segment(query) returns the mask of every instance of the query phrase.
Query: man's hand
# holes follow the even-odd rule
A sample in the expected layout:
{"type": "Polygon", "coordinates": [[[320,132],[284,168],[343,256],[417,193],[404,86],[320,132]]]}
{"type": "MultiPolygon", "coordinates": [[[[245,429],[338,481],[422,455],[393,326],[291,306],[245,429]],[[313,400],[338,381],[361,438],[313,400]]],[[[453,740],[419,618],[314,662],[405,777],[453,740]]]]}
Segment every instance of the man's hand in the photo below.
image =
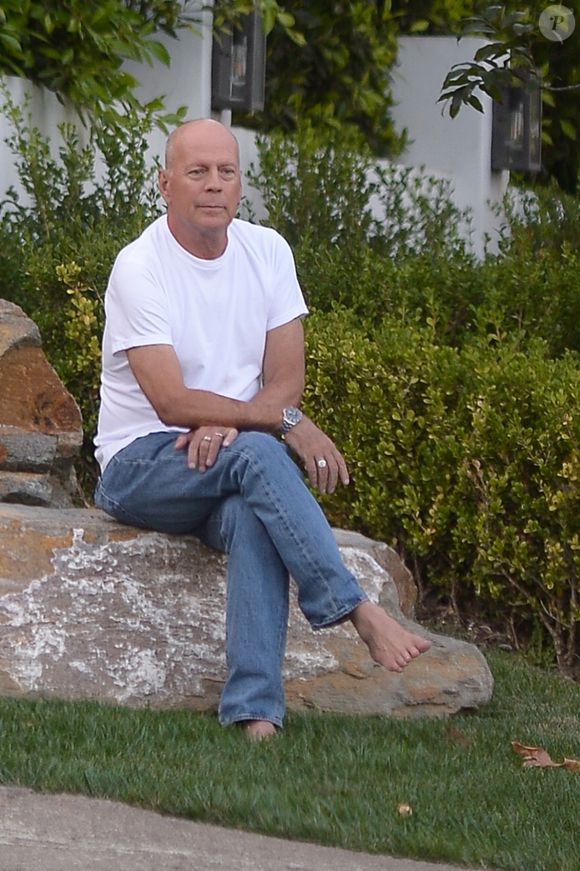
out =
{"type": "Polygon", "coordinates": [[[207,468],[212,466],[221,448],[229,446],[234,441],[238,434],[238,429],[224,426],[203,426],[179,435],[175,444],[176,449],[182,449],[187,448],[187,461],[190,468],[204,472],[207,468]]]}
{"type": "Polygon", "coordinates": [[[301,459],[307,472],[310,483],[322,493],[333,493],[339,481],[346,486],[349,482],[349,476],[345,460],[330,438],[307,417],[305,417],[285,435],[285,441],[301,459]]]}

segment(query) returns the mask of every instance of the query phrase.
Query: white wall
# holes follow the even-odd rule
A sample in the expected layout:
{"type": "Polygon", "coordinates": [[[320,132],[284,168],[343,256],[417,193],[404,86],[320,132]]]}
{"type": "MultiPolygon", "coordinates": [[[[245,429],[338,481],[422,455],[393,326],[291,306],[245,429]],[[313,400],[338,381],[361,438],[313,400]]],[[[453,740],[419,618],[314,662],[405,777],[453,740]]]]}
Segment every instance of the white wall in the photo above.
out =
{"type": "MultiPolygon", "coordinates": [[[[411,142],[398,162],[410,166],[425,166],[427,173],[452,179],[455,203],[462,209],[468,206],[473,212],[474,242],[475,252],[482,253],[485,235],[497,236],[498,220],[489,208],[488,201],[497,202],[506,190],[509,173],[491,171],[491,101],[484,94],[480,95],[485,108],[484,116],[469,108],[461,110],[456,120],[442,115],[442,104],[437,103],[443,81],[452,64],[471,59],[482,40],[470,38],[457,43],[455,37],[405,37],[400,40],[399,63],[393,74],[393,88],[396,104],[392,112],[397,129],[407,128],[411,142]]],[[[167,111],[174,111],[181,105],[187,106],[187,118],[211,116],[211,11],[205,11],[195,32],[182,31],[178,40],[163,38],[173,60],[169,69],[158,63],[153,66],[128,64],[127,69],[139,80],[138,95],[144,102],[164,94],[167,111]]],[[[15,103],[21,103],[27,91],[31,94],[31,109],[35,124],[58,143],[57,123],[74,117],[57,100],[53,94],[31,86],[22,79],[7,79],[15,103]]],[[[0,116],[0,194],[17,181],[13,158],[4,142],[10,128],[4,118],[0,116]]],[[[257,159],[253,132],[236,129],[241,148],[242,166],[244,170],[257,159]]],[[[156,130],[150,140],[150,159],[162,158],[166,134],[156,130]]],[[[246,185],[246,193],[258,218],[265,214],[258,194],[246,185]]]]}
{"type": "MultiPolygon", "coordinates": [[[[156,38],[166,46],[171,58],[170,68],[156,62],[152,67],[145,64],[125,63],[126,70],[140,82],[135,94],[142,102],[146,102],[157,96],[163,96],[166,112],[174,112],[183,105],[187,110],[186,119],[191,119],[211,116],[211,63],[212,41],[212,14],[208,7],[208,1],[188,4],[188,9],[199,7],[200,11],[195,13],[197,21],[194,31],[188,29],[180,31],[178,40],[162,34],[156,38]]],[[[166,135],[159,129],[150,136],[151,153],[161,158],[164,151],[166,135]]]]}
{"type": "Polygon", "coordinates": [[[484,108],[484,115],[471,108],[462,108],[455,120],[442,113],[443,103],[437,103],[446,74],[454,64],[471,60],[477,50],[486,41],[475,38],[465,38],[458,43],[455,37],[425,37],[413,36],[400,38],[398,64],[393,74],[393,95],[396,102],[392,114],[395,125],[399,131],[406,127],[411,142],[398,161],[408,166],[424,166],[452,179],[454,190],[454,201],[460,208],[471,207],[473,214],[475,251],[482,253],[485,233],[497,240],[498,220],[487,203],[501,201],[509,182],[509,172],[491,171],[491,132],[492,122],[491,99],[479,91],[478,96],[484,108]]]}
{"type": "MultiPolygon", "coordinates": [[[[140,83],[136,90],[137,95],[144,103],[163,95],[166,112],[174,112],[181,106],[187,106],[187,118],[206,117],[210,115],[211,86],[211,75],[212,17],[211,10],[206,9],[199,13],[199,21],[194,30],[184,29],[177,40],[163,34],[156,38],[167,46],[171,59],[170,68],[156,61],[152,66],[128,62],[124,66],[140,83]]],[[[22,106],[28,93],[30,100],[30,111],[34,126],[51,139],[56,151],[60,139],[58,125],[64,121],[79,122],[73,110],[63,106],[52,92],[32,85],[25,80],[15,77],[8,77],[3,79],[14,103],[22,106]]],[[[21,191],[12,154],[5,141],[12,131],[7,120],[0,114],[0,199],[10,185],[21,191]]],[[[163,157],[166,135],[160,130],[156,130],[149,136],[151,161],[163,157]]],[[[209,5],[200,0],[199,7],[209,5]]],[[[189,3],[189,9],[196,5],[189,3]]]]}
{"type": "MultiPolygon", "coordinates": [[[[46,136],[50,137],[51,141],[57,143],[60,137],[58,129],[59,124],[66,121],[74,121],[74,113],[63,106],[52,92],[31,85],[28,81],[15,77],[6,77],[3,82],[14,104],[22,107],[28,97],[29,107],[34,125],[46,136]]],[[[0,201],[9,187],[13,186],[21,192],[15,165],[15,158],[5,141],[13,132],[10,124],[3,114],[0,114],[0,201]]]]}
{"type": "MultiPolygon", "coordinates": [[[[392,114],[397,131],[407,129],[410,142],[405,151],[396,161],[404,166],[423,167],[425,174],[450,180],[453,201],[461,211],[468,208],[472,216],[472,244],[476,254],[483,255],[486,237],[491,239],[490,250],[494,249],[501,221],[491,207],[502,200],[509,182],[509,172],[491,170],[492,101],[487,95],[477,92],[484,109],[483,115],[472,108],[463,108],[455,119],[443,114],[443,104],[438,102],[444,80],[452,65],[471,60],[479,47],[485,44],[484,39],[464,38],[458,43],[455,37],[423,37],[413,36],[400,38],[398,62],[392,77],[394,104],[392,114]]],[[[246,169],[257,156],[251,132],[236,128],[234,132],[240,141],[242,165],[246,169]]],[[[246,194],[259,218],[263,215],[263,206],[256,194],[246,184],[246,194]]]]}

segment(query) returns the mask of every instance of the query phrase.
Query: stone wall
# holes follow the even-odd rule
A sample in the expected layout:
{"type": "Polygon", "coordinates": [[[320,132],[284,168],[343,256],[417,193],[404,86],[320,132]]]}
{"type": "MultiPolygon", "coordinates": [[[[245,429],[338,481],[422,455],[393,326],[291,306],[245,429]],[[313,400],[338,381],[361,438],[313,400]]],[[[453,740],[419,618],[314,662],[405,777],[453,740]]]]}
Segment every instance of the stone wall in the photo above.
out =
{"type": "Polygon", "coordinates": [[[76,492],[76,482],[73,463],[82,442],[82,423],[78,406],[44,356],[39,332],[36,326],[18,306],[0,299],[0,502],[21,503],[31,505],[62,507],[71,506],[76,492]]]}

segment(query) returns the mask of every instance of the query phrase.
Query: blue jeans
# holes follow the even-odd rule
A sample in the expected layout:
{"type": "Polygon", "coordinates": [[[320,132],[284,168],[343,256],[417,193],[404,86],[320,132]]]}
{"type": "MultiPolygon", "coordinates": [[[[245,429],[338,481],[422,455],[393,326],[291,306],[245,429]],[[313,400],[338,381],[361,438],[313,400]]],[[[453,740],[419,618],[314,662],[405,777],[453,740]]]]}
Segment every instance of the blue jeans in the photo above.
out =
{"type": "Polygon", "coordinates": [[[343,564],[331,529],[319,506],[305,485],[300,471],[288,454],[287,447],[268,434],[243,431],[230,446],[221,448],[214,465],[203,472],[188,468],[186,450],[175,450],[176,433],[159,432],[137,439],[112,458],[97,486],[95,504],[123,523],[170,533],[193,533],[209,546],[228,553],[226,628],[227,679],[220,699],[219,718],[223,724],[252,719],[265,719],[281,727],[284,714],[284,695],[282,672],[287,628],[289,573],[297,584],[299,606],[313,628],[329,626],[347,615],[367,597],[356,580],[343,564]]]}

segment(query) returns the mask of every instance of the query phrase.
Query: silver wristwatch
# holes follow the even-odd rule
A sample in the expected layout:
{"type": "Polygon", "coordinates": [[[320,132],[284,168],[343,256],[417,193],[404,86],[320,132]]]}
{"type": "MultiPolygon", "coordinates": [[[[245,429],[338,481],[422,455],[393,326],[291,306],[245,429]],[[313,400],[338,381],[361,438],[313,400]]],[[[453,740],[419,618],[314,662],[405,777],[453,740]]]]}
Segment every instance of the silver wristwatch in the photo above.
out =
{"type": "Polygon", "coordinates": [[[279,428],[279,432],[283,435],[287,433],[303,419],[303,413],[299,408],[292,406],[282,409],[282,422],[279,428]]]}

